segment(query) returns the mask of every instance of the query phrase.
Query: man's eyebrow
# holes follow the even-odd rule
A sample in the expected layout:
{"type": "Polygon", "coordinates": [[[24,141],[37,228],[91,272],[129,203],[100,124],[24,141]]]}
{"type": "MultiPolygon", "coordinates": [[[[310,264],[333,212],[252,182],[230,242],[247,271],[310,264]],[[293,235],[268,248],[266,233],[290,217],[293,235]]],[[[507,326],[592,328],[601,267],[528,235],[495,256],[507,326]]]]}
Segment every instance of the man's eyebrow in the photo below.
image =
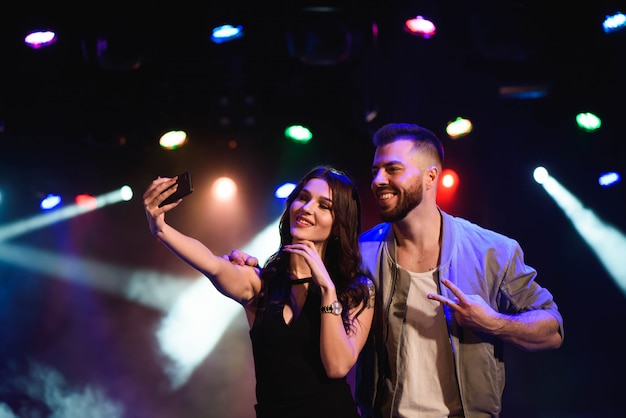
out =
{"type": "Polygon", "coordinates": [[[371,168],[374,169],[381,167],[385,167],[393,165],[403,165],[403,162],[402,162],[398,160],[393,160],[389,161],[383,162],[379,164],[372,164],[371,168]]]}

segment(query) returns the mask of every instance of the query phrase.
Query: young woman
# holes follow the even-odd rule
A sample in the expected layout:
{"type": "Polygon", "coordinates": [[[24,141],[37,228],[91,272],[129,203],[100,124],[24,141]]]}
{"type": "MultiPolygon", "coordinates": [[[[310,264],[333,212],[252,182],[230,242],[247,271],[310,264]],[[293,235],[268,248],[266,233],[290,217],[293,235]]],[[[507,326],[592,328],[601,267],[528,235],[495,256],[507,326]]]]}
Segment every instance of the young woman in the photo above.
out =
{"type": "Polygon", "coordinates": [[[178,205],[180,200],[159,208],[160,203],[175,192],[175,178],[156,178],[142,196],[151,233],[176,255],[210,279],[219,292],[243,305],[249,323],[256,377],[257,418],[331,417],[342,418],[359,417],[346,376],[355,363],[369,333],[373,316],[374,287],[371,281],[360,274],[361,259],[358,242],[361,226],[360,200],[356,186],[348,175],[328,166],[319,166],[307,173],[286,200],[286,206],[280,220],[280,246],[263,267],[236,265],[212,252],[198,240],[183,234],[166,223],[164,214],[178,205]]]}

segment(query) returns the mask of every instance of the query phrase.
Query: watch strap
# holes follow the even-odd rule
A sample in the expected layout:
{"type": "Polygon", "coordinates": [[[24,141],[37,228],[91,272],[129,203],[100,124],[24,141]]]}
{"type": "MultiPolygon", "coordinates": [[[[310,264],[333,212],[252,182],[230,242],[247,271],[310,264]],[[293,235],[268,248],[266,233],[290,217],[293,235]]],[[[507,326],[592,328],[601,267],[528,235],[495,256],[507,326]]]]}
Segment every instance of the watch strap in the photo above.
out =
{"type": "Polygon", "coordinates": [[[335,301],[328,305],[324,305],[320,307],[320,312],[323,313],[331,313],[336,315],[340,315],[342,311],[342,305],[337,301],[335,301]]]}
{"type": "Polygon", "coordinates": [[[328,305],[325,305],[320,307],[320,312],[323,313],[331,313],[335,310],[334,309],[332,304],[328,305]]]}

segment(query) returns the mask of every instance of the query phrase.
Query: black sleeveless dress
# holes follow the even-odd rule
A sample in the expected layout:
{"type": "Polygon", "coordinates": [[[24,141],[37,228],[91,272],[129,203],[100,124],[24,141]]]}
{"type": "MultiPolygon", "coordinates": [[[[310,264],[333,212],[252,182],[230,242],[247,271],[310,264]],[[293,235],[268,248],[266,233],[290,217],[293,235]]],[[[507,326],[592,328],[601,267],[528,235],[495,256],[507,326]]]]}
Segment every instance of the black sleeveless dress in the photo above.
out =
{"type": "Polygon", "coordinates": [[[308,295],[300,316],[287,325],[284,320],[282,311],[283,305],[271,306],[264,314],[261,321],[257,320],[250,331],[255,366],[257,403],[255,407],[257,418],[359,418],[349,385],[345,378],[331,379],[327,377],[320,356],[320,295],[311,290],[308,295]]]}

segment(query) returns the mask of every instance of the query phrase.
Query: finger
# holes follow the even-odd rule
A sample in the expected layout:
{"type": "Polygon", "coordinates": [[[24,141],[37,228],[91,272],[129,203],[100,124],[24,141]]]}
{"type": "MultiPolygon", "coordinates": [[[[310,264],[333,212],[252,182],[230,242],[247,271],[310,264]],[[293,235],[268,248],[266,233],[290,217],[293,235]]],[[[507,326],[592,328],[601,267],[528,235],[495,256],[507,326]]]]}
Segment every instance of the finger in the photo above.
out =
{"type": "Polygon", "coordinates": [[[309,263],[313,262],[316,252],[303,244],[299,244],[297,245],[293,245],[285,246],[284,248],[287,252],[298,255],[302,257],[309,263]]]}
{"type": "Polygon", "coordinates": [[[259,267],[259,262],[257,258],[252,256],[249,256],[245,258],[245,265],[251,266],[254,267],[259,267]]]}
{"type": "Polygon", "coordinates": [[[447,306],[451,309],[455,311],[457,311],[459,307],[455,302],[447,298],[437,294],[427,294],[427,298],[431,300],[440,302],[442,305],[446,305],[447,306]]]}
{"type": "Polygon", "coordinates": [[[283,250],[289,253],[296,254],[302,254],[306,252],[301,248],[296,247],[298,246],[292,245],[285,245],[283,248],[283,250]]]}
{"type": "Polygon", "coordinates": [[[176,182],[176,177],[172,178],[169,178],[159,184],[156,188],[156,190],[160,193],[161,193],[167,190],[171,190],[175,191],[176,190],[178,185],[176,182]]]}
{"type": "Polygon", "coordinates": [[[459,288],[453,283],[447,279],[442,279],[441,281],[456,297],[459,301],[460,302],[465,303],[466,301],[466,297],[463,291],[459,288]]]}
{"type": "Polygon", "coordinates": [[[302,245],[303,245],[307,248],[313,250],[315,250],[315,245],[312,241],[308,240],[304,241],[303,240],[302,245]]]}
{"type": "Polygon", "coordinates": [[[143,195],[143,199],[146,201],[155,199],[160,193],[172,185],[173,182],[175,182],[175,179],[169,178],[157,178],[152,182],[143,195]]]}
{"type": "Polygon", "coordinates": [[[234,264],[243,266],[245,263],[245,257],[243,252],[239,250],[232,250],[228,257],[229,260],[234,264]]]}
{"type": "Polygon", "coordinates": [[[175,179],[177,178],[162,177],[158,177],[154,180],[153,180],[152,184],[155,188],[161,186],[165,184],[171,183],[177,180],[175,179]]]}
{"type": "Polygon", "coordinates": [[[286,245],[284,248],[293,252],[296,251],[300,251],[301,253],[305,253],[312,256],[312,255],[317,253],[316,249],[312,243],[306,242],[307,243],[303,242],[304,243],[286,245]]]}
{"type": "Polygon", "coordinates": [[[442,296],[437,294],[429,293],[428,295],[427,293],[427,298],[431,300],[437,301],[443,304],[450,304],[451,301],[448,299],[442,296]]]}

